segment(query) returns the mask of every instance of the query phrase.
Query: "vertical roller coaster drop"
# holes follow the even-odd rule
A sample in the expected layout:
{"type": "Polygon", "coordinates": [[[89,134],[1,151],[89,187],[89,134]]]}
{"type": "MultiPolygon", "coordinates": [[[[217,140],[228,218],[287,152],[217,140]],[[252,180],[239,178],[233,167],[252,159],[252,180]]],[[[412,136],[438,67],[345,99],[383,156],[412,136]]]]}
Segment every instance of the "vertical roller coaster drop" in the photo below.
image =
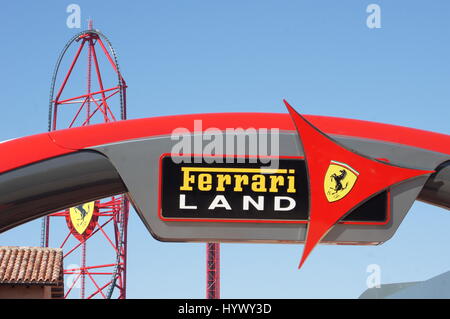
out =
{"type": "MultiPolygon", "coordinates": [[[[79,203],[78,206],[51,214],[43,218],[41,236],[41,246],[63,248],[64,254],[65,298],[126,298],[126,276],[127,228],[129,209],[129,202],[125,194],[87,203],[79,203]]],[[[73,36],[64,47],[57,61],[51,83],[48,127],[49,131],[87,125],[112,122],[126,119],[126,83],[120,72],[116,53],[107,37],[97,30],[93,29],[91,20],[88,29],[73,36]],[[82,59],[84,51],[87,59],[82,59]],[[72,54],[73,59],[65,59],[72,54]],[[67,67],[66,73],[60,72],[67,67]]]]}

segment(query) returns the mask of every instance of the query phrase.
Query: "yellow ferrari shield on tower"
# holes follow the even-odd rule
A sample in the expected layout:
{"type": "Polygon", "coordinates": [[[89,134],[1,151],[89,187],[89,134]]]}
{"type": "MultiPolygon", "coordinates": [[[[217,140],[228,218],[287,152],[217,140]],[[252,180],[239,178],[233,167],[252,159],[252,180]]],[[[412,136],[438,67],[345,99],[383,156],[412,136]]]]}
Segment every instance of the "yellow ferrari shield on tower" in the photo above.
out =
{"type": "Polygon", "coordinates": [[[350,193],[356,182],[358,178],[359,174],[358,172],[348,165],[344,163],[335,161],[331,161],[324,178],[324,189],[326,197],[329,202],[334,202],[339,200],[343,198],[350,193]]]}
{"type": "Polygon", "coordinates": [[[95,205],[94,201],[86,203],[76,206],[69,209],[70,220],[72,224],[74,229],[81,235],[85,232],[91,221],[93,217],[95,205]]]}

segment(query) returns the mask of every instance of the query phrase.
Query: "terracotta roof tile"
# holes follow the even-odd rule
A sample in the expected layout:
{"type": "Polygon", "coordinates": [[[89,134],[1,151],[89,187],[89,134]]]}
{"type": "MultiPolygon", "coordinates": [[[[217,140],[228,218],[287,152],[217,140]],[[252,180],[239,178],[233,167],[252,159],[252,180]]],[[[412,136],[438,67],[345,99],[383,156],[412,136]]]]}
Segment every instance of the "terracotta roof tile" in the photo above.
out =
{"type": "Polygon", "coordinates": [[[0,246],[0,284],[56,284],[61,277],[62,267],[62,249],[34,247],[12,247],[0,246]]]}

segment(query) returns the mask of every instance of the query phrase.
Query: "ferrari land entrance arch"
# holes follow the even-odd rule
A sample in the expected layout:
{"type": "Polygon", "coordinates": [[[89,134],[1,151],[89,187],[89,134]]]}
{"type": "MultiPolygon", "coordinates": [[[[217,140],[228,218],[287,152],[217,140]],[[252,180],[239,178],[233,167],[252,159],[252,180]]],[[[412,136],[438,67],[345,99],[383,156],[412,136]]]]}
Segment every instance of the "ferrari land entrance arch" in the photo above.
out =
{"type": "Polygon", "coordinates": [[[261,113],[195,114],[131,120],[54,131],[0,143],[1,154],[16,154],[0,158],[0,230],[4,231],[28,221],[60,210],[104,197],[127,193],[135,209],[152,236],[159,240],[175,242],[222,242],[305,243],[300,267],[318,243],[374,245],[390,240],[416,199],[446,209],[450,209],[450,136],[408,128],[364,121],[316,116],[301,116],[285,101],[287,112],[275,114],[261,113]],[[234,147],[225,147],[220,141],[235,141],[234,147]],[[252,141],[267,141],[253,145],[252,141]],[[247,141],[242,146],[238,141],[247,141]],[[202,123],[200,132],[198,122],[202,123]]]}

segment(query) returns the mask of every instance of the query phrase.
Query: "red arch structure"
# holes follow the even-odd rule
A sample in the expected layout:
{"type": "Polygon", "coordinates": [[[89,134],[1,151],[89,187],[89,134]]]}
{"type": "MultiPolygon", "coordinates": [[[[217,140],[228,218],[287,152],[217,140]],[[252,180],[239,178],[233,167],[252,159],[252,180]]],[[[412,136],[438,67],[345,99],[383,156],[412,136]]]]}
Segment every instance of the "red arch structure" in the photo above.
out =
{"type": "MultiPolygon", "coordinates": [[[[0,149],[3,154],[14,154],[14,156],[6,156],[0,157],[0,173],[8,173],[35,163],[89,149],[95,146],[126,141],[137,140],[148,137],[156,137],[171,134],[174,129],[183,127],[195,133],[194,120],[202,120],[204,129],[212,127],[222,130],[231,127],[247,128],[252,127],[270,127],[275,123],[280,130],[289,131],[294,131],[295,127],[288,114],[276,113],[214,113],[212,114],[178,115],[121,121],[59,130],[5,141],[0,144],[0,149]]],[[[304,117],[327,134],[358,138],[409,146],[426,151],[450,155],[450,136],[448,135],[399,126],[359,120],[310,115],[304,117]]],[[[30,218],[19,219],[15,222],[1,225],[0,230],[5,230],[20,224],[30,218]]],[[[8,210],[13,204],[8,205],[2,204],[0,214],[2,218],[8,215],[8,210]]],[[[35,217],[42,215],[48,212],[38,212],[35,217]]]]}
{"type": "MultiPolygon", "coordinates": [[[[156,238],[169,241],[194,241],[211,242],[213,238],[219,241],[239,241],[239,238],[224,232],[214,238],[208,236],[188,238],[171,237],[163,233],[173,226],[174,235],[180,226],[156,219],[154,211],[147,211],[149,198],[156,188],[145,190],[141,185],[145,185],[148,171],[157,170],[158,163],[147,162],[151,155],[158,159],[162,154],[161,141],[165,139],[169,140],[173,131],[178,128],[184,128],[192,133],[201,133],[212,127],[222,133],[229,128],[255,129],[275,127],[288,135],[297,136],[296,128],[290,114],[272,113],[221,113],[213,114],[177,115],[115,122],[65,129],[7,141],[0,144],[0,150],[4,154],[15,154],[14,158],[7,156],[0,158],[0,186],[8,190],[0,195],[0,231],[6,230],[64,207],[78,204],[83,201],[92,200],[125,192],[130,192],[135,207],[144,222],[156,238]],[[29,194],[11,195],[26,182],[36,183],[32,178],[43,180],[56,175],[59,179],[49,190],[29,188],[29,194]],[[129,167],[120,165],[121,158],[132,158],[137,166],[129,167]],[[77,186],[77,192],[71,191],[67,185],[77,186]],[[145,181],[140,180],[138,188],[133,184],[143,176],[145,181]],[[199,119],[202,123],[202,128],[194,125],[199,119]],[[54,200],[54,191],[58,191],[58,201],[54,200]],[[66,166],[76,171],[62,170],[66,166]],[[155,221],[160,229],[153,228],[155,221]],[[80,171],[85,178],[78,178],[80,171]],[[28,207],[40,207],[30,211],[28,207]],[[92,172],[100,173],[95,178],[92,172]],[[132,175],[126,170],[134,170],[132,175]]],[[[448,209],[450,208],[450,136],[411,128],[359,120],[309,115],[305,119],[325,134],[341,141],[350,140],[359,145],[365,144],[389,150],[387,161],[393,160],[399,165],[411,166],[411,154],[421,159],[416,168],[436,172],[423,181],[422,190],[413,198],[448,209]]],[[[355,239],[342,241],[336,239],[335,243],[356,244],[378,244],[388,239],[387,235],[380,239],[376,238],[377,226],[371,226],[372,239],[365,241],[363,227],[357,226],[355,239]]],[[[286,242],[279,233],[272,239],[255,237],[254,241],[267,242],[286,242]]],[[[380,231],[385,231],[393,225],[380,225],[380,231]]],[[[242,241],[253,242],[249,237],[242,241]]],[[[344,224],[339,227],[355,227],[344,224]]],[[[240,224],[232,227],[246,227],[240,224]]],[[[293,242],[303,242],[302,238],[293,242]]],[[[260,228],[266,231],[270,228],[260,228]]],[[[396,192],[404,191],[399,188],[396,192]]]]}
{"type": "MultiPolygon", "coordinates": [[[[210,114],[195,114],[167,116],[131,120],[66,129],[5,141],[0,146],[1,151],[13,152],[8,154],[17,154],[13,157],[6,156],[0,158],[0,173],[43,160],[57,156],[67,154],[98,145],[164,135],[170,135],[174,129],[181,127],[195,133],[194,120],[202,120],[204,130],[212,126],[222,131],[232,127],[249,128],[269,128],[275,124],[281,131],[295,131],[295,127],[288,114],[278,113],[212,113],[210,114]]],[[[323,116],[305,115],[306,119],[327,134],[360,138],[409,146],[450,155],[450,136],[443,134],[406,127],[367,121],[323,116]]]]}

